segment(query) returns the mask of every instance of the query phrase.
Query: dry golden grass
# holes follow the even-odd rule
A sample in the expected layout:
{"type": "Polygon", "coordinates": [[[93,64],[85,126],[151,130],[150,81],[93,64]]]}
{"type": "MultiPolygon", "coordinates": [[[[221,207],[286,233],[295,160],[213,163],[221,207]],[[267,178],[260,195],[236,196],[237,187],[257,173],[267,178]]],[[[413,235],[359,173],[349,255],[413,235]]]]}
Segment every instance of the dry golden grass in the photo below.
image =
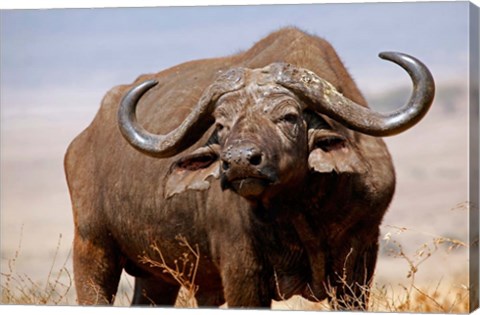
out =
{"type": "Polygon", "coordinates": [[[200,264],[200,254],[198,244],[192,245],[189,244],[185,237],[179,235],[176,239],[179,241],[179,245],[187,250],[179,258],[174,261],[174,266],[169,266],[166,262],[160,248],[157,244],[152,245],[154,252],[158,254],[158,258],[153,258],[146,256],[142,257],[141,262],[149,265],[150,267],[162,269],[162,273],[167,273],[175,279],[182,288],[177,299],[176,306],[186,308],[197,307],[195,296],[199,286],[195,284],[195,280],[198,268],[200,264]]]}
{"type": "MultiPolygon", "coordinates": [[[[451,252],[469,247],[464,242],[444,237],[432,235],[430,241],[422,245],[412,253],[406,253],[402,245],[396,238],[409,229],[395,227],[391,227],[393,232],[386,233],[382,241],[387,245],[392,258],[403,260],[408,267],[408,272],[404,276],[407,281],[407,285],[380,285],[376,283],[361,288],[361,293],[370,295],[368,309],[363,311],[378,312],[452,313],[469,313],[469,287],[458,283],[443,283],[441,279],[434,285],[426,286],[418,283],[416,275],[422,272],[422,264],[433,257],[439,251],[451,252]]],[[[8,273],[1,273],[1,304],[8,304],[74,305],[69,298],[72,292],[72,279],[66,267],[66,261],[58,270],[54,270],[56,255],[44,284],[36,283],[26,275],[20,275],[15,272],[15,263],[19,256],[20,244],[19,249],[10,261],[8,273]]],[[[188,308],[197,307],[194,296],[198,289],[195,280],[198,269],[201,265],[199,249],[197,245],[190,245],[185,238],[178,236],[179,244],[185,248],[185,253],[175,261],[173,265],[168,265],[162,254],[161,249],[158,245],[151,245],[157,257],[143,257],[143,262],[155,268],[160,268],[166,273],[170,274],[182,287],[175,307],[188,308]]],[[[277,309],[300,310],[337,310],[341,304],[346,305],[356,305],[360,297],[351,297],[347,300],[339,301],[335,298],[334,290],[330,289],[329,293],[332,298],[331,304],[321,301],[315,303],[307,301],[299,297],[292,298],[287,301],[273,302],[273,308],[277,309]]],[[[122,299],[121,305],[128,305],[131,298],[124,292],[125,296],[118,296],[117,300],[122,299]]],[[[352,290],[347,283],[342,282],[347,290],[352,290]]],[[[129,282],[129,293],[134,290],[129,282]]],[[[339,277],[340,282],[345,277],[339,277]]]]}
{"type": "Polygon", "coordinates": [[[69,271],[66,267],[69,257],[66,259],[58,270],[55,267],[62,236],[60,235],[51,266],[44,283],[40,283],[33,280],[27,274],[20,274],[15,271],[15,263],[19,257],[21,246],[21,237],[18,248],[13,258],[9,260],[8,271],[1,273],[1,304],[30,305],[66,305],[70,304],[68,296],[73,286],[73,280],[69,271]]]}

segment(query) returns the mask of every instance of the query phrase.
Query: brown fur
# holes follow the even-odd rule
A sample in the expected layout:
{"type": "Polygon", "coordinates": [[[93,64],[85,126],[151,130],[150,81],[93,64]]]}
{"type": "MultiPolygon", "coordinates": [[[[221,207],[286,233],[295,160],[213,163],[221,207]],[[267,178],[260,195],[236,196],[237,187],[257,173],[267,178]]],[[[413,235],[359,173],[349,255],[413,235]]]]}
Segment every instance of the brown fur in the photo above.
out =
{"type": "MultiPolygon", "coordinates": [[[[141,256],[158,257],[150,246],[156,243],[170,266],[185,252],[176,239],[176,235],[183,235],[191,245],[198,244],[201,257],[196,282],[199,287],[196,297],[199,305],[219,305],[227,301],[229,307],[269,307],[272,299],[286,298],[296,293],[313,300],[326,298],[325,286],[328,282],[337,289],[337,295],[359,294],[354,284],[354,293],[345,291],[338,281],[345,273],[347,283],[368,284],[373,274],[377,254],[379,225],[393,195],[395,179],[391,158],[382,140],[350,131],[325,117],[335,134],[344,138],[344,144],[330,147],[328,153],[314,157],[311,161],[328,161],[308,172],[290,193],[273,193],[260,202],[245,199],[231,190],[222,190],[212,165],[218,161],[191,160],[193,152],[202,148],[214,131],[214,126],[192,147],[174,158],[156,159],[134,150],[122,137],[117,126],[117,111],[121,98],[132,85],[116,87],[107,93],[93,123],[70,144],[65,157],[65,168],[72,201],[75,229],[74,252],[74,277],[80,304],[112,303],[122,269],[137,277],[133,304],[172,305],[179,288],[178,283],[170,276],[141,262],[141,256]],[[201,189],[190,189],[188,185],[197,180],[206,183],[201,189]],[[185,185],[177,191],[166,180],[185,185]],[[194,161],[193,166],[185,167],[185,161],[194,161]],[[197,174],[199,168],[205,173],[197,174]]],[[[243,53],[229,57],[188,62],[155,74],[140,76],[134,84],[154,77],[160,84],[142,98],[137,110],[138,121],[150,132],[164,134],[178,126],[191,110],[206,87],[214,81],[219,72],[234,67],[261,68],[273,62],[286,62],[310,70],[330,82],[347,97],[360,104],[367,104],[331,46],[320,38],[306,34],[294,28],[286,28],[271,34],[243,53]]],[[[304,142],[303,163],[307,163],[308,145],[308,139],[304,142]]],[[[287,152],[287,157],[294,158],[301,153],[287,152]]]]}

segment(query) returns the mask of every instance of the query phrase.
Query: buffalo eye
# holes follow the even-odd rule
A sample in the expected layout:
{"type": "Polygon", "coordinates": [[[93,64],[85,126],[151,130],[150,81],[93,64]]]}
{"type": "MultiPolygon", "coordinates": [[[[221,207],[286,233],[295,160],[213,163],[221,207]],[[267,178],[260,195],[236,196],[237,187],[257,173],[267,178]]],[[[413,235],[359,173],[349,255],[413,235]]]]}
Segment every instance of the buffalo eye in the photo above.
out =
{"type": "Polygon", "coordinates": [[[228,133],[230,129],[231,128],[227,125],[224,125],[224,124],[220,122],[216,122],[215,124],[215,128],[214,133],[216,135],[216,139],[218,144],[223,144],[228,133]]]}
{"type": "Polygon", "coordinates": [[[216,123],[216,130],[219,132],[223,130],[224,129],[224,125],[220,123],[216,123]]]}
{"type": "Polygon", "coordinates": [[[215,128],[212,134],[206,144],[207,146],[213,144],[221,144],[223,136],[224,136],[224,132],[221,132],[226,129],[223,124],[219,123],[215,123],[215,128]]]}
{"type": "Polygon", "coordinates": [[[291,124],[296,124],[298,120],[298,115],[294,113],[289,113],[283,116],[279,119],[278,118],[278,122],[283,122],[291,124]]]}

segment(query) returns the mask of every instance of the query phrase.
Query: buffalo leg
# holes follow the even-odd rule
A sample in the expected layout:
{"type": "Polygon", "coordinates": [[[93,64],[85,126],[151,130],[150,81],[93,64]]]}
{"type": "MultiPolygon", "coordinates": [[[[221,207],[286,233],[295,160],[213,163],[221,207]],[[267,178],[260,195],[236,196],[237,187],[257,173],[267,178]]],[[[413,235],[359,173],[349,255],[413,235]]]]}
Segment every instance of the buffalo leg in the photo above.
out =
{"type": "Polygon", "coordinates": [[[222,279],[226,301],[229,307],[267,308],[271,307],[272,295],[270,284],[271,277],[273,273],[260,263],[254,258],[244,254],[245,250],[242,254],[238,254],[238,250],[237,254],[231,252],[226,264],[222,266],[222,279]]]}
{"type": "Polygon", "coordinates": [[[74,277],[78,300],[79,305],[113,304],[121,274],[122,268],[119,255],[115,249],[115,245],[104,238],[98,237],[82,237],[76,230],[74,238],[74,250],[73,255],[74,277]]]}
{"type": "Polygon", "coordinates": [[[334,294],[330,296],[330,301],[333,306],[341,310],[361,310],[366,311],[368,307],[368,300],[370,291],[370,287],[376,263],[378,247],[378,243],[374,242],[365,246],[358,251],[351,248],[346,254],[339,256],[345,258],[343,266],[337,265],[333,273],[330,274],[329,280],[334,290],[334,294]]]}
{"type": "Polygon", "coordinates": [[[196,294],[195,297],[197,301],[198,306],[201,307],[218,307],[224,304],[225,302],[222,289],[218,291],[210,292],[212,291],[203,291],[200,287],[199,290],[196,294]]]}
{"type": "Polygon", "coordinates": [[[144,278],[136,277],[135,280],[134,295],[132,301],[132,305],[145,305],[168,306],[174,306],[180,287],[179,285],[174,285],[163,281],[158,279],[148,278],[144,278]]]}

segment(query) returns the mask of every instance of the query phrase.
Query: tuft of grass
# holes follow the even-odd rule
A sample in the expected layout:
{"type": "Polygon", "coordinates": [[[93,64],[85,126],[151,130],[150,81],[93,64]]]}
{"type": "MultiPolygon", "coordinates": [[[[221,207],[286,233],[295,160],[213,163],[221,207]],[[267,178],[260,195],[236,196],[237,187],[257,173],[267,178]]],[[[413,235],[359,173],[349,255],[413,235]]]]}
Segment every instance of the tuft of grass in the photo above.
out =
{"type": "Polygon", "coordinates": [[[20,274],[15,271],[15,262],[19,259],[22,240],[20,236],[19,246],[15,253],[13,258],[8,261],[8,271],[0,273],[1,277],[1,304],[8,304],[23,305],[27,304],[42,305],[65,305],[69,304],[68,295],[73,286],[73,280],[70,273],[66,267],[70,254],[66,258],[59,270],[55,270],[56,261],[62,238],[60,233],[52,264],[47,275],[45,283],[40,283],[35,281],[25,274],[20,274]],[[62,280],[66,277],[67,280],[62,280]]]}
{"type": "Polygon", "coordinates": [[[200,259],[200,253],[198,244],[191,246],[185,237],[178,235],[175,239],[179,241],[180,246],[185,248],[186,250],[179,258],[175,259],[173,265],[168,265],[164,257],[160,248],[157,244],[153,244],[152,248],[157,255],[158,253],[159,260],[146,256],[141,257],[141,262],[147,264],[151,267],[157,268],[161,268],[163,273],[169,274],[182,287],[177,298],[176,306],[181,307],[192,308],[198,306],[195,299],[195,295],[198,289],[198,285],[195,284],[195,280],[199,265],[200,259]]]}
{"type": "Polygon", "coordinates": [[[435,286],[423,287],[413,284],[406,286],[400,285],[396,288],[391,285],[375,286],[369,289],[370,295],[370,305],[369,310],[379,312],[392,312],[437,313],[468,313],[469,307],[469,291],[467,287],[463,285],[442,284],[440,280],[435,286]]]}
{"type": "Polygon", "coordinates": [[[397,226],[390,226],[395,232],[395,236],[407,232],[411,232],[426,235],[431,239],[422,244],[412,253],[408,254],[400,242],[394,239],[392,232],[386,233],[383,239],[385,243],[390,245],[389,250],[391,256],[404,260],[409,268],[404,278],[408,280],[407,285],[401,285],[396,289],[392,287],[389,288],[385,286],[375,288],[373,295],[373,301],[377,304],[372,308],[378,311],[407,312],[426,312],[455,313],[468,312],[469,308],[469,287],[463,284],[442,284],[442,278],[433,286],[427,287],[419,285],[416,277],[420,270],[422,264],[433,257],[436,252],[443,251],[450,253],[456,250],[469,248],[468,244],[459,240],[451,238],[397,226]]]}

